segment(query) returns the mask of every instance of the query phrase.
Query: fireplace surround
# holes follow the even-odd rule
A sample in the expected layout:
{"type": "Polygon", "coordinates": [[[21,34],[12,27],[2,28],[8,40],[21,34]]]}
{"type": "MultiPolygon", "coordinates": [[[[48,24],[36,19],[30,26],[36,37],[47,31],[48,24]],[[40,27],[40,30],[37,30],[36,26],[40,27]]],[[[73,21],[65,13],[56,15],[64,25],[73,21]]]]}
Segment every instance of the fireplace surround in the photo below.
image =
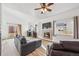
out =
{"type": "Polygon", "coordinates": [[[44,32],[44,38],[49,38],[50,40],[50,32],[44,32]]]}

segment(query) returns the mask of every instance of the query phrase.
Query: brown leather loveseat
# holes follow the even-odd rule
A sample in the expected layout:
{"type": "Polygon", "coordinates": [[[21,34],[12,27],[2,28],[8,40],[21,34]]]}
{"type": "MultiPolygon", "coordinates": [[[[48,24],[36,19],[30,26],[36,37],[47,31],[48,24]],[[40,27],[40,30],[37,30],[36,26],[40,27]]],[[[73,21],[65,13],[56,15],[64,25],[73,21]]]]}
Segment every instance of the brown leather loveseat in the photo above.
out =
{"type": "Polygon", "coordinates": [[[79,41],[62,41],[59,43],[53,43],[48,49],[48,56],[79,56],[79,41]]]}

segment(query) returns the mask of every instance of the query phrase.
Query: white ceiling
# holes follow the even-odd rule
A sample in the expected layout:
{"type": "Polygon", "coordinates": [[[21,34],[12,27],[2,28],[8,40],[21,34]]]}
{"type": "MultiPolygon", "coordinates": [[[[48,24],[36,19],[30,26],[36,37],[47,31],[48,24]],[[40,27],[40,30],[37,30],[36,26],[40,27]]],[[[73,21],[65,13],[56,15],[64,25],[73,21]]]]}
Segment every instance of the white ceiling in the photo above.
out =
{"type": "Polygon", "coordinates": [[[14,9],[21,12],[29,15],[37,18],[38,19],[43,19],[47,17],[51,17],[53,15],[63,12],[68,10],[79,6],[79,3],[56,3],[52,6],[49,7],[52,9],[52,12],[48,12],[44,14],[41,14],[39,10],[37,11],[33,10],[36,8],[40,7],[40,4],[38,3],[4,3],[4,7],[5,5],[6,7],[14,9]]]}

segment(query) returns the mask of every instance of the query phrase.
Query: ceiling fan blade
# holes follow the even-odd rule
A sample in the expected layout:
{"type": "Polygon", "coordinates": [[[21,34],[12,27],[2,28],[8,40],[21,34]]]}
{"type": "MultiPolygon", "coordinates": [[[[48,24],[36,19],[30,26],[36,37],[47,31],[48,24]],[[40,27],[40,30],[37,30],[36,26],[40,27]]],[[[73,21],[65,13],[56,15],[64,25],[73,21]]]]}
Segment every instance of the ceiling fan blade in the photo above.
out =
{"type": "Polygon", "coordinates": [[[44,3],[40,3],[40,4],[42,8],[46,6],[46,4],[44,3]]]}
{"type": "Polygon", "coordinates": [[[55,3],[50,3],[46,6],[50,6],[54,4],[55,3]]]}
{"type": "Polygon", "coordinates": [[[53,9],[48,9],[47,7],[47,11],[51,12],[52,10],[53,9]]]}
{"type": "Polygon", "coordinates": [[[36,8],[33,10],[38,10],[43,8],[36,8]]]}

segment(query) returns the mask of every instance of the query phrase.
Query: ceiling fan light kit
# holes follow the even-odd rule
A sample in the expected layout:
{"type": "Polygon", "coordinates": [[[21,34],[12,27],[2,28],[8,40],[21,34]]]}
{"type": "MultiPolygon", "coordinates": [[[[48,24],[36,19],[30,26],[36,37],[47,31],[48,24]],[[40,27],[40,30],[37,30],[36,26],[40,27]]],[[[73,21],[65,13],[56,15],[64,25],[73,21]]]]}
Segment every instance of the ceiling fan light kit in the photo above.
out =
{"type": "Polygon", "coordinates": [[[47,9],[45,7],[44,11],[47,12],[47,9]]]}
{"type": "Polygon", "coordinates": [[[45,8],[43,9],[41,9],[41,14],[45,13],[46,11],[47,13],[47,9],[45,8]]]}
{"type": "Polygon", "coordinates": [[[49,7],[55,3],[47,3],[49,4],[45,3],[40,3],[41,7],[40,8],[36,8],[33,10],[41,10],[41,14],[45,13],[46,12],[51,12],[53,10],[48,8],[49,7]]]}

